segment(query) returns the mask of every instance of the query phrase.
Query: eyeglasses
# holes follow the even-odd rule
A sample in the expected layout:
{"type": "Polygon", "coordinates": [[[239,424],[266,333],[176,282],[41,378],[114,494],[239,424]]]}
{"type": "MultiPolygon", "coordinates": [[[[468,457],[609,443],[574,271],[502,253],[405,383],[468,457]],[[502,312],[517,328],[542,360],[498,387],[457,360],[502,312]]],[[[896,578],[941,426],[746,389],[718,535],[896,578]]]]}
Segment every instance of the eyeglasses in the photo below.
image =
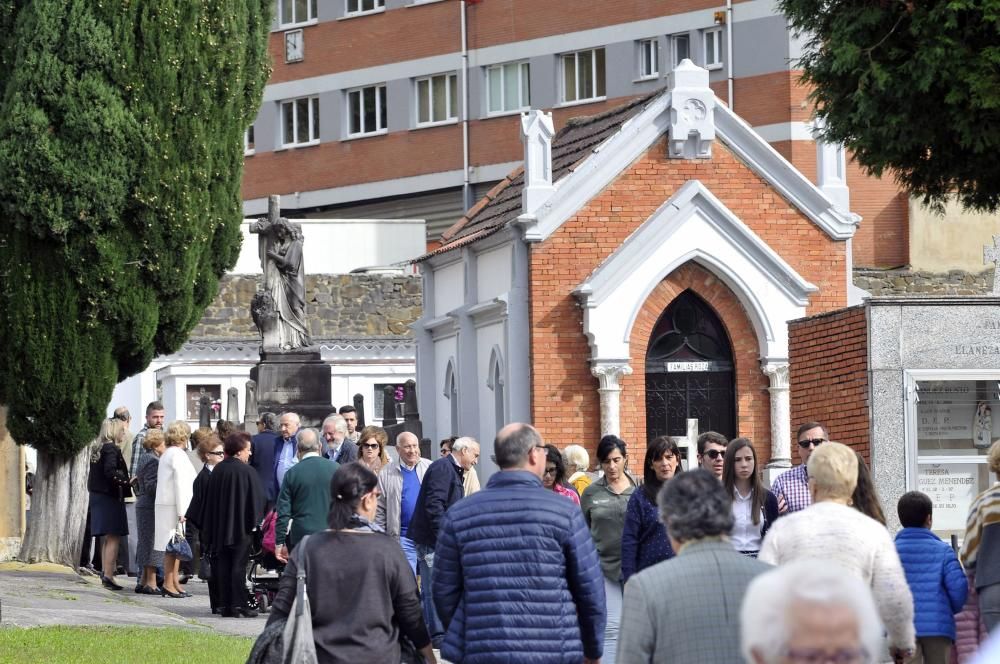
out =
{"type": "Polygon", "coordinates": [[[827,441],[823,438],[816,438],[812,439],[806,439],[798,441],[798,445],[804,449],[808,448],[810,445],[817,446],[827,441]]]}
{"type": "Polygon", "coordinates": [[[716,449],[711,449],[706,451],[703,455],[708,457],[713,461],[718,459],[724,457],[725,451],[716,449]]]}
{"type": "Polygon", "coordinates": [[[558,469],[554,468],[546,468],[544,472],[545,475],[556,475],[558,469]]]}
{"type": "Polygon", "coordinates": [[[803,649],[790,649],[786,651],[786,657],[791,661],[802,664],[852,664],[865,661],[868,655],[865,648],[842,648],[831,652],[824,649],[805,648],[803,649]]]}
{"type": "Polygon", "coordinates": [[[220,457],[224,456],[224,452],[222,451],[211,451],[213,452],[208,452],[207,455],[215,456],[219,456],[220,457]]]}
{"type": "Polygon", "coordinates": [[[363,448],[373,450],[373,449],[377,449],[381,446],[377,443],[362,443],[361,446],[363,448]]]}

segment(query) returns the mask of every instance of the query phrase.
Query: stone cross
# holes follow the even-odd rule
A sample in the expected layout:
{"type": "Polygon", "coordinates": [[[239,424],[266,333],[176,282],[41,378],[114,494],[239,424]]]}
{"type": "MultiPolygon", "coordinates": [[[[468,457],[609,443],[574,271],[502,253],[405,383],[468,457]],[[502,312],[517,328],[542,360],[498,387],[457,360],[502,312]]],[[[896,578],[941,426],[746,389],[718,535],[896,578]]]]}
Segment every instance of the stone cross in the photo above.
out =
{"type": "Polygon", "coordinates": [[[985,264],[994,263],[994,277],[992,291],[992,295],[1000,295],[1000,236],[994,234],[993,239],[994,246],[984,245],[984,256],[983,260],[985,264]]]}

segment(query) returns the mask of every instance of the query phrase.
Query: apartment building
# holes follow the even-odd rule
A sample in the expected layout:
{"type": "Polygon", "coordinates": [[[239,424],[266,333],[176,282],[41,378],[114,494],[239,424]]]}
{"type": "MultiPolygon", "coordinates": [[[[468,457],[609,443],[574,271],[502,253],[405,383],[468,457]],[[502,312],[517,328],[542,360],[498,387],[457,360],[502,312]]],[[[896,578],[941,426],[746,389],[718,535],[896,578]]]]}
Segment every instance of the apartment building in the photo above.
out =
{"type": "MultiPolygon", "coordinates": [[[[713,92],[809,178],[816,178],[816,146],[811,137],[810,105],[793,65],[802,45],[769,0],[722,3],[705,0],[277,0],[270,45],[274,68],[259,115],[247,135],[243,197],[246,216],[264,214],[268,194],[281,194],[284,214],[292,217],[357,218],[425,218],[431,244],[476,201],[522,162],[518,115],[529,108],[551,110],[558,131],[575,117],[595,115],[665,86],[668,73],[684,57],[709,70],[713,92]]],[[[849,164],[850,208],[864,219],[851,244],[855,266],[894,266],[908,262],[907,198],[893,182],[869,178],[849,164]]]]}

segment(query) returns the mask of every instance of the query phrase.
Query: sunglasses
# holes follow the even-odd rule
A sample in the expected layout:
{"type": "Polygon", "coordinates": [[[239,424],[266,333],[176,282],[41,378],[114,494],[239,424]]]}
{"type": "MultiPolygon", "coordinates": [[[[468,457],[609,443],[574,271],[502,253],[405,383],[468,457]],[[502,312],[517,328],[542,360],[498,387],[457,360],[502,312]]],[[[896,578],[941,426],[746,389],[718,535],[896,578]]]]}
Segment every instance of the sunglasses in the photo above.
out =
{"type": "Polygon", "coordinates": [[[209,452],[206,454],[213,456],[217,456],[221,457],[225,455],[223,451],[211,451],[213,452],[209,452]]]}
{"type": "Polygon", "coordinates": [[[381,446],[377,443],[362,443],[361,446],[363,448],[372,450],[373,449],[377,449],[381,446]]]}
{"type": "Polygon", "coordinates": [[[804,449],[808,448],[810,445],[817,446],[825,442],[827,442],[826,439],[820,438],[816,438],[812,439],[807,439],[798,441],[799,446],[804,449]]]}
{"type": "Polygon", "coordinates": [[[707,456],[713,461],[718,459],[724,457],[725,452],[724,450],[710,449],[705,452],[703,456],[707,456]]]}
{"type": "Polygon", "coordinates": [[[544,472],[545,475],[554,475],[558,472],[556,468],[546,468],[544,472]]]}

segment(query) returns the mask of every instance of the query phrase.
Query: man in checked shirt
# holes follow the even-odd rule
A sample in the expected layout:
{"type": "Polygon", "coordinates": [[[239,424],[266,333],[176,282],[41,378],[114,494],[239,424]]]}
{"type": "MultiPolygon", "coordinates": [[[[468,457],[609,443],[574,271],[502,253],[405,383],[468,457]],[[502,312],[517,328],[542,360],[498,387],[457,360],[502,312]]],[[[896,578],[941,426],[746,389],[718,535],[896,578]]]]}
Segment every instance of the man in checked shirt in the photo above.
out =
{"type": "Polygon", "coordinates": [[[807,462],[810,455],[816,447],[830,439],[825,426],[817,422],[806,422],[799,427],[796,438],[798,443],[797,450],[800,464],[779,476],[772,485],[771,489],[778,501],[780,513],[789,513],[799,511],[809,506],[812,501],[808,485],[807,462]]]}

